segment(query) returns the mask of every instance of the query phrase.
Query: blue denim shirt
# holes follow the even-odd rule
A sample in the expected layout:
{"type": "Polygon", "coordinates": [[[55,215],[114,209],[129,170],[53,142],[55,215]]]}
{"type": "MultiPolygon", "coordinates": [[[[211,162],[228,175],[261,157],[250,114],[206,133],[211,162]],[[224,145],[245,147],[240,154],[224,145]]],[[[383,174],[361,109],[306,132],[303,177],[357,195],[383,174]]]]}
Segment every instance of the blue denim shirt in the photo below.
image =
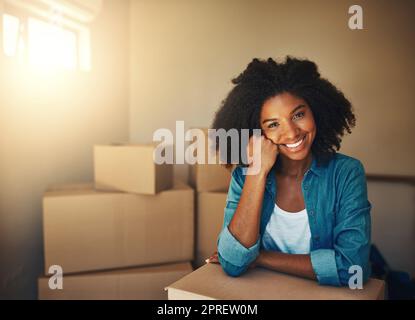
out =
{"type": "MultiPolygon", "coordinates": [[[[324,285],[342,286],[347,285],[350,277],[349,266],[358,265],[363,269],[363,282],[368,279],[371,272],[369,262],[371,227],[370,211],[371,205],[367,197],[367,189],[365,173],[362,163],[358,160],[340,153],[336,153],[327,164],[318,166],[315,156],[309,169],[305,174],[301,186],[308,215],[311,234],[310,253],[311,262],[319,284],[324,285]]],[[[237,167],[233,170],[226,203],[223,226],[217,242],[219,262],[226,273],[231,276],[238,276],[245,272],[258,255],[260,250],[264,249],[262,245],[264,232],[273,210],[277,192],[274,165],[267,177],[260,223],[260,233],[256,243],[251,248],[246,248],[230,233],[228,226],[238,205],[245,179],[243,168],[237,167]]]]}

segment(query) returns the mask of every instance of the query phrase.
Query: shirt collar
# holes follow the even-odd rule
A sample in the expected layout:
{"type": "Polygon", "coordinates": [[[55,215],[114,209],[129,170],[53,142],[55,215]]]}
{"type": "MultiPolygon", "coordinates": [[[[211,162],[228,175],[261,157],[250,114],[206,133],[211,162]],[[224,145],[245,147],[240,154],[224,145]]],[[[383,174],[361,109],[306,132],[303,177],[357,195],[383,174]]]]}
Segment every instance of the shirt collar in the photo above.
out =
{"type": "Polygon", "coordinates": [[[319,167],[317,163],[317,159],[313,154],[313,158],[312,163],[309,170],[318,176],[321,176],[323,172],[324,168],[322,166],[324,165],[320,164],[319,167]]]}
{"type": "MultiPolygon", "coordinates": [[[[313,154],[312,158],[313,157],[311,165],[308,171],[310,171],[317,176],[321,177],[320,176],[324,173],[323,172],[324,169],[322,164],[318,165],[317,160],[317,159],[313,154]]],[[[272,186],[275,181],[276,161],[274,165],[272,168],[269,173],[267,177],[267,184],[272,186]]]]}

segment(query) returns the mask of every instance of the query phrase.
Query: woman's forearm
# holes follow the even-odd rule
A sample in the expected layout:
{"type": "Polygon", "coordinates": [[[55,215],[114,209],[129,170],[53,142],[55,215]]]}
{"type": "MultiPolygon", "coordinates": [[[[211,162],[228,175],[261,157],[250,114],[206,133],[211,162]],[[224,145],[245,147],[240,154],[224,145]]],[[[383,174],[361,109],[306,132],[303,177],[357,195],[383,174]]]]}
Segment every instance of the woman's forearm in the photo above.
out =
{"type": "Polygon", "coordinates": [[[265,191],[266,177],[266,173],[261,173],[254,175],[247,175],[245,181],[240,200],[236,209],[233,217],[228,226],[229,230],[236,239],[244,246],[248,248],[255,244],[258,239],[264,191],[265,191]]]}
{"type": "Polygon", "coordinates": [[[310,255],[308,254],[288,254],[279,252],[269,251],[261,251],[255,263],[259,266],[281,272],[298,276],[314,280],[316,280],[316,276],[312,267],[310,255]]]}

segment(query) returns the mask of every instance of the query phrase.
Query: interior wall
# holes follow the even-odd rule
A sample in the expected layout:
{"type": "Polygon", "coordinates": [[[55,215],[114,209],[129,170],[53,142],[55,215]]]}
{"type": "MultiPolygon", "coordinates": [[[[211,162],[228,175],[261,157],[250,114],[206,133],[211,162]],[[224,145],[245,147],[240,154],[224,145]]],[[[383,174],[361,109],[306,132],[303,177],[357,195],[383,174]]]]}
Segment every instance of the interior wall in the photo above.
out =
{"type": "Polygon", "coordinates": [[[415,278],[415,186],[407,183],[402,183],[380,182],[368,181],[368,196],[372,206],[372,241],[380,250],[391,269],[409,272],[415,278]]]}
{"type": "Polygon", "coordinates": [[[43,272],[43,249],[41,204],[43,192],[47,186],[52,184],[91,181],[93,177],[92,162],[92,148],[94,144],[128,140],[128,47],[129,35],[128,20],[129,0],[104,0],[102,9],[99,15],[90,25],[91,34],[92,64],[91,72],[77,72],[41,73],[33,71],[6,58],[0,58],[0,178],[0,290],[1,298],[14,299],[32,299],[37,297],[36,286],[37,277],[43,272]]]}
{"type": "MultiPolygon", "coordinates": [[[[231,87],[230,80],[239,74],[253,58],[281,58],[290,55],[309,58],[317,63],[322,74],[338,86],[353,103],[357,119],[357,126],[352,135],[345,137],[340,151],[363,160],[367,173],[415,175],[415,150],[412,146],[412,120],[415,116],[415,75],[414,26],[415,3],[407,0],[396,1],[374,0],[362,1],[364,29],[352,31],[348,27],[348,9],[354,2],[343,0],[336,1],[324,0],[309,1],[229,0],[196,1],[184,0],[156,1],[132,0],[130,16],[130,51],[131,61],[130,84],[130,139],[135,142],[151,142],[153,132],[160,127],[174,130],[176,120],[184,120],[186,128],[197,126],[209,127],[215,112],[231,87]]],[[[415,208],[412,188],[374,182],[368,186],[376,208],[373,212],[374,240],[387,257],[392,266],[415,273],[412,258],[415,251],[413,223],[415,208]],[[392,193],[402,200],[397,211],[393,201],[388,201],[392,193]],[[396,195],[398,189],[404,193],[396,195]]],[[[186,179],[186,166],[176,166],[176,177],[186,179]]]]}
{"type": "Polygon", "coordinates": [[[415,149],[407,147],[413,144],[411,134],[412,120],[415,116],[415,72],[415,52],[413,18],[415,11],[415,2],[407,0],[394,1],[380,0],[368,0],[361,3],[363,10],[363,30],[350,30],[348,26],[349,8],[354,3],[348,0],[284,1],[261,0],[193,1],[187,0],[155,1],[133,0],[131,14],[131,86],[130,99],[131,103],[130,136],[134,141],[149,141],[154,130],[160,127],[174,128],[174,120],[184,120],[187,125],[209,125],[214,112],[230,88],[230,79],[238,75],[254,57],[263,58],[282,58],[288,55],[309,58],[317,63],[322,74],[340,88],[353,103],[358,119],[354,134],[344,140],[342,150],[362,160],[368,173],[415,175],[415,149]]]}

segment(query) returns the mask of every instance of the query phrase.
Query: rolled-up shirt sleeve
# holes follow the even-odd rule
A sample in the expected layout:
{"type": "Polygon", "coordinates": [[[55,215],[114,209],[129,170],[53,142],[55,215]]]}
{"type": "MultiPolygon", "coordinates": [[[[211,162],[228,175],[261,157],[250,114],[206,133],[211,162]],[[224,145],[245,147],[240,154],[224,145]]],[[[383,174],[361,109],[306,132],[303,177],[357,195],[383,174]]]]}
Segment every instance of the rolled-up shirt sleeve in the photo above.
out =
{"type": "Polygon", "coordinates": [[[242,190],[243,184],[241,180],[240,172],[238,172],[241,168],[237,168],[233,171],[229,189],[226,204],[224,211],[224,219],[221,232],[219,233],[217,244],[219,261],[222,267],[227,274],[233,276],[238,276],[243,273],[259,254],[260,242],[259,237],[255,244],[248,248],[241,244],[233,235],[229,230],[228,226],[233,216],[238,205],[242,190]]]}
{"type": "Polygon", "coordinates": [[[362,268],[363,274],[363,282],[367,281],[370,275],[369,255],[370,251],[371,225],[370,213],[371,205],[367,197],[367,187],[365,173],[363,166],[360,161],[355,160],[352,165],[342,171],[343,178],[339,185],[339,208],[336,214],[335,220],[336,222],[333,231],[333,249],[318,249],[310,252],[311,262],[319,283],[323,285],[344,286],[348,285],[350,277],[349,268],[352,266],[358,266],[362,268]]]}
{"type": "Polygon", "coordinates": [[[310,256],[311,262],[319,284],[325,285],[329,285],[338,286],[340,285],[338,274],[336,261],[335,254],[335,250],[331,249],[319,249],[310,252],[310,256]]]}

